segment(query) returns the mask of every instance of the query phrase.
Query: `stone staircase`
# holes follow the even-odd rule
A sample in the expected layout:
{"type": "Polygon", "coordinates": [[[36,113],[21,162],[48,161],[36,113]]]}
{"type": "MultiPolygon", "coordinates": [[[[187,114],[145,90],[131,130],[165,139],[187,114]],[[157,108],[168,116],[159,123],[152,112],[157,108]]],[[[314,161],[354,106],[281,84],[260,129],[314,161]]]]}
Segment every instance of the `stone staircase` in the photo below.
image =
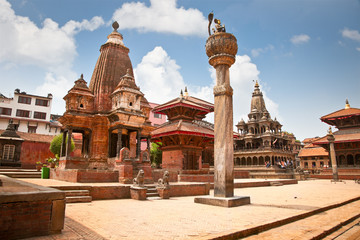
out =
{"type": "Polygon", "coordinates": [[[89,190],[67,190],[65,191],[66,199],[66,203],[79,203],[90,202],[92,201],[92,197],[90,195],[89,190]]]}
{"type": "Polygon", "coordinates": [[[13,178],[41,178],[41,173],[40,171],[36,171],[36,169],[30,169],[12,168],[0,168],[0,175],[4,175],[13,178]]]}
{"type": "Polygon", "coordinates": [[[158,198],[159,196],[158,191],[157,193],[156,185],[146,185],[145,187],[147,188],[147,192],[146,194],[147,198],[158,198]]]}
{"type": "Polygon", "coordinates": [[[64,191],[66,196],[66,203],[81,203],[90,202],[92,201],[92,197],[90,195],[90,188],[92,187],[82,186],[57,186],[53,188],[55,188],[64,191]]]}

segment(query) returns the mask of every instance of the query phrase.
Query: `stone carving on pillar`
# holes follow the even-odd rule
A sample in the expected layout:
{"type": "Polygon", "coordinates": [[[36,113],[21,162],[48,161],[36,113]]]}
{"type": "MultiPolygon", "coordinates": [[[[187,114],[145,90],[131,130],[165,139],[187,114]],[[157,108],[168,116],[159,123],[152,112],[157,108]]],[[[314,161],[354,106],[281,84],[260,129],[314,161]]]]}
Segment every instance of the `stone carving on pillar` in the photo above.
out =
{"type": "Polygon", "coordinates": [[[120,159],[119,157],[120,162],[122,162],[130,159],[130,150],[127,148],[125,147],[121,149],[120,152],[120,159]]]}
{"type": "Polygon", "coordinates": [[[330,181],[334,182],[338,182],[342,180],[339,180],[337,166],[336,159],[336,155],[334,145],[335,138],[332,132],[332,130],[330,126],[328,131],[327,138],[327,139],[329,143],[329,153],[332,166],[333,179],[330,181]]]}
{"type": "Polygon", "coordinates": [[[148,150],[143,150],[140,155],[140,162],[150,162],[150,155],[148,150]]]}
{"type": "MultiPolygon", "coordinates": [[[[227,207],[233,207],[250,203],[250,197],[234,197],[234,179],[233,170],[234,166],[233,157],[233,105],[232,98],[233,90],[230,84],[230,80],[229,69],[235,61],[235,57],[238,49],[237,40],[234,35],[225,32],[225,27],[220,25],[220,20],[214,19],[216,29],[212,35],[210,35],[206,42],[206,53],[209,58],[209,64],[215,68],[216,72],[216,84],[214,88],[214,139],[214,197],[196,197],[194,202],[227,207]]],[[[213,13],[209,13],[209,30],[213,17],[213,13]]]]}

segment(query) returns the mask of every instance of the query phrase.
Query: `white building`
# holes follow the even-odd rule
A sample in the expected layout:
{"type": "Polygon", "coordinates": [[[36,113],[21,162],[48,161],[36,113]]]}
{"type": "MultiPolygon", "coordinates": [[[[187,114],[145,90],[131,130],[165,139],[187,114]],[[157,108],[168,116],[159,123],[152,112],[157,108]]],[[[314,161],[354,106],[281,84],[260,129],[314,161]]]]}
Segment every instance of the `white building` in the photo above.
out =
{"type": "Polygon", "coordinates": [[[52,94],[48,94],[46,97],[27,94],[26,92],[22,92],[21,93],[19,89],[15,89],[14,96],[13,98],[8,98],[0,94],[0,129],[6,129],[11,118],[12,119],[17,131],[24,132],[42,134],[51,135],[55,135],[60,133],[60,124],[56,121],[51,120],[51,114],[52,94]]]}

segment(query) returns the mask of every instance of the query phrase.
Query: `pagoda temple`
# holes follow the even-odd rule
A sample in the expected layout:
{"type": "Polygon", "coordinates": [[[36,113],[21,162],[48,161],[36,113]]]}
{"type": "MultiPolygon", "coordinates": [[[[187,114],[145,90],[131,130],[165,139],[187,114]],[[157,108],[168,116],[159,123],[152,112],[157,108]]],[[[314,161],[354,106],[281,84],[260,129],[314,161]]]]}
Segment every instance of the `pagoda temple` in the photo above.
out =
{"type": "Polygon", "coordinates": [[[213,151],[214,129],[212,124],[202,120],[209,113],[214,112],[214,105],[205,101],[188,95],[187,89],[185,89],[184,96],[182,91],[179,97],[156,107],[152,110],[153,112],[167,115],[169,121],[156,128],[151,134],[151,138],[153,142],[161,142],[162,158],[162,168],[169,170],[197,170],[201,169],[206,165],[207,169],[211,163],[213,166],[213,151]]]}
{"type": "MultiPolygon", "coordinates": [[[[337,166],[339,168],[360,168],[360,108],[351,108],[347,99],[346,101],[345,108],[326,115],[320,118],[321,121],[337,128],[339,130],[332,133],[335,138],[334,143],[337,166]]],[[[314,145],[322,146],[329,151],[329,142],[326,135],[325,137],[320,138],[313,142],[314,145]]]]}
{"type": "Polygon", "coordinates": [[[131,182],[136,169],[143,169],[147,178],[151,179],[151,173],[148,149],[141,152],[141,139],[147,139],[149,149],[150,133],[154,128],[150,125],[149,116],[151,107],[135,82],[131,61],[128,55],[129,49],[123,44],[123,36],[117,32],[118,22],[113,22],[114,31],[108,36],[107,42],[100,47],[100,55],[96,64],[89,86],[82,76],[75,83],[64,98],[66,102],[66,111],[59,121],[63,126],[63,140],[59,167],[54,171],[53,178],[76,182],[111,182],[115,181],[126,182],[131,182]],[[80,156],[70,157],[70,141],[66,144],[66,135],[71,137],[72,133],[82,133],[82,150],[80,156]]]}
{"type": "Polygon", "coordinates": [[[281,131],[282,126],[276,119],[272,119],[266,108],[262,92],[260,90],[257,80],[252,95],[250,112],[248,115],[249,119],[246,123],[243,119],[236,125],[239,135],[234,141],[235,148],[234,153],[234,157],[235,165],[246,166],[264,166],[266,161],[273,166],[281,161],[294,161],[296,153],[300,150],[301,146],[299,141],[297,141],[293,134],[281,131]]]}

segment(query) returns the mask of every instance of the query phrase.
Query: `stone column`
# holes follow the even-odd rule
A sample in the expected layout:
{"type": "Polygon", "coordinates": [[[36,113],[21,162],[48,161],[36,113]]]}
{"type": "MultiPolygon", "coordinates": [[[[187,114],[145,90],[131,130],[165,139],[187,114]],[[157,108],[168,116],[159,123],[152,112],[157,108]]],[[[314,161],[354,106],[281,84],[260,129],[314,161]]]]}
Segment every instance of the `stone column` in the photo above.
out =
{"type": "Polygon", "coordinates": [[[136,158],[139,158],[140,157],[141,147],[141,138],[140,134],[141,136],[141,132],[139,129],[137,132],[137,136],[136,151],[136,158]]]}
{"type": "Polygon", "coordinates": [[[330,130],[327,136],[327,140],[329,141],[329,150],[330,158],[332,166],[333,177],[333,181],[339,181],[338,174],[336,159],[336,155],[334,145],[335,138],[331,131],[330,130]]]}
{"type": "MultiPolygon", "coordinates": [[[[72,129],[69,129],[68,132],[68,140],[66,146],[66,154],[65,152],[66,158],[70,157],[71,149],[71,143],[72,129]]],[[[65,136],[65,140],[66,142],[66,138],[65,136]]]]}
{"type": "Polygon", "coordinates": [[[67,131],[64,131],[63,134],[61,146],[60,153],[60,157],[65,156],[66,150],[66,141],[67,131]]]}
{"type": "Polygon", "coordinates": [[[209,58],[209,64],[215,68],[216,72],[216,84],[214,88],[214,197],[202,198],[201,197],[195,198],[195,202],[219,206],[232,207],[251,203],[249,197],[234,197],[234,176],[233,171],[234,167],[233,152],[233,104],[232,100],[233,90],[230,85],[229,67],[235,62],[235,58],[237,51],[237,40],[232,34],[224,32],[216,32],[208,37],[206,44],[206,53],[209,58]]]}
{"type": "Polygon", "coordinates": [[[236,39],[231,33],[219,32],[209,37],[206,44],[206,51],[209,58],[209,64],[213,66],[216,70],[216,85],[214,88],[214,133],[215,137],[214,146],[214,197],[231,197],[234,195],[233,170],[233,106],[232,100],[233,90],[230,85],[229,67],[235,62],[235,56],[237,52],[237,44],[236,39]]]}
{"type": "Polygon", "coordinates": [[[118,128],[117,137],[118,137],[117,140],[117,147],[116,156],[118,159],[120,155],[120,151],[122,148],[122,128],[120,128],[119,130],[118,128]]]}

